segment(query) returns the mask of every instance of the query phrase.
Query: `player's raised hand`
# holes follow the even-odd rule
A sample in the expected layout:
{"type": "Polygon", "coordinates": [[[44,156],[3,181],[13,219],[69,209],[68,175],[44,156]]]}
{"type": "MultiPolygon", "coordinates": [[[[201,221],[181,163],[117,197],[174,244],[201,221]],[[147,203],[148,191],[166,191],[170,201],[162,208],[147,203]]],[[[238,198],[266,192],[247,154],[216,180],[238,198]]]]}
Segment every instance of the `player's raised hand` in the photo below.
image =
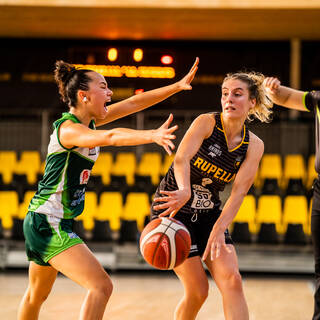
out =
{"type": "Polygon", "coordinates": [[[266,77],[263,83],[264,86],[267,92],[267,93],[272,94],[276,94],[276,93],[279,88],[281,84],[281,83],[279,79],[275,77],[266,77]]]}
{"type": "Polygon", "coordinates": [[[175,139],[176,137],[173,133],[174,131],[178,129],[178,125],[169,128],[170,125],[173,119],[173,115],[171,113],[168,118],[158,129],[154,130],[153,135],[153,141],[164,148],[169,155],[171,155],[172,151],[175,147],[175,146],[171,140],[175,139]]]}
{"type": "Polygon", "coordinates": [[[181,90],[192,90],[192,88],[191,83],[194,78],[197,71],[198,70],[199,58],[197,57],[192,67],[187,75],[178,82],[179,86],[181,90]]]}

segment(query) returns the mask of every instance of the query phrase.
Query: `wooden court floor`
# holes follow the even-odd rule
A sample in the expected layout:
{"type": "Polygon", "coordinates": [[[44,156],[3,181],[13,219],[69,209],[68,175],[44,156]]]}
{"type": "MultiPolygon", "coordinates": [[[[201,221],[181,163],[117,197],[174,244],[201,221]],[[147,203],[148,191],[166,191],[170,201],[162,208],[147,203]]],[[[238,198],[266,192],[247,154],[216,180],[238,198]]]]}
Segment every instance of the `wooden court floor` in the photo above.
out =
{"type": "MultiPolygon", "coordinates": [[[[176,305],[183,293],[181,284],[171,272],[156,273],[150,272],[118,273],[111,274],[114,285],[114,290],[103,319],[122,320],[166,320],[173,319],[173,313],[176,305]]],[[[287,277],[256,276],[248,275],[243,277],[245,294],[247,298],[251,320],[311,320],[313,305],[313,299],[312,295],[313,287],[312,277],[287,277]]],[[[40,315],[40,320],[76,320],[86,291],[70,280],[62,276],[58,276],[50,296],[43,306],[40,315]]],[[[0,320],[12,320],[16,319],[18,305],[27,285],[27,270],[17,273],[0,272],[0,320]]],[[[224,320],[220,295],[214,284],[210,279],[210,291],[209,296],[196,320],[224,320]]]]}

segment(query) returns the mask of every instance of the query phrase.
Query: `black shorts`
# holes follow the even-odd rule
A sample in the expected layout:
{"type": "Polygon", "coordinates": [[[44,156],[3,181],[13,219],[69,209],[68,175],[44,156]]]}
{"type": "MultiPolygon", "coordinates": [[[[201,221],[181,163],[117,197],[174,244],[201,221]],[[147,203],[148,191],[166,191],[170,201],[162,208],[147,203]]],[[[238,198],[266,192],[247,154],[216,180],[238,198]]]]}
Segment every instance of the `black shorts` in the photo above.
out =
{"type": "MultiPolygon", "coordinates": [[[[214,209],[207,213],[198,213],[200,214],[186,213],[179,212],[173,217],[185,225],[189,232],[191,237],[191,246],[188,258],[189,257],[198,256],[202,256],[205,250],[209,236],[215,223],[221,214],[221,210],[217,208],[218,209],[214,209]]],[[[225,244],[234,244],[232,239],[227,228],[225,232],[225,244]]],[[[161,212],[153,210],[153,203],[151,214],[151,220],[156,219],[161,212]]]]}

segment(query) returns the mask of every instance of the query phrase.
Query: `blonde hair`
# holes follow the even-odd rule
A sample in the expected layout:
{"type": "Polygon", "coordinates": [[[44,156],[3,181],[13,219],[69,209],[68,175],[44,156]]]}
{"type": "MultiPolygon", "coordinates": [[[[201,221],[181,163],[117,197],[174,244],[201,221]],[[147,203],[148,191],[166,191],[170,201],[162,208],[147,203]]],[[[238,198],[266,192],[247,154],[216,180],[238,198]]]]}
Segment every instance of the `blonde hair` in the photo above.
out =
{"type": "Polygon", "coordinates": [[[263,83],[265,77],[263,74],[255,72],[239,72],[235,73],[228,73],[224,79],[223,83],[228,80],[234,79],[242,81],[247,83],[248,87],[249,95],[250,99],[256,99],[256,104],[254,108],[250,109],[247,117],[248,121],[252,121],[254,117],[258,119],[262,122],[270,122],[271,120],[272,111],[273,103],[266,93],[263,83]]]}

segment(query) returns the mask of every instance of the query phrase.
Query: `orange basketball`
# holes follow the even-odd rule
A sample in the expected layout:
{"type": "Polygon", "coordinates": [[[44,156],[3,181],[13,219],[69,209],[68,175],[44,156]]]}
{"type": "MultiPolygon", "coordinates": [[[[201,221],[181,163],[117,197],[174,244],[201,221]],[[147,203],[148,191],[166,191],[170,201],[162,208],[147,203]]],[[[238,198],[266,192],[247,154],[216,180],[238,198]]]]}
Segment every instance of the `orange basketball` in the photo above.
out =
{"type": "Polygon", "coordinates": [[[183,262],[187,257],[190,251],[191,241],[190,235],[186,227],[179,221],[172,218],[162,217],[152,220],[144,229],[140,238],[140,251],[145,260],[151,265],[158,269],[167,270],[175,268],[183,262]]]}

